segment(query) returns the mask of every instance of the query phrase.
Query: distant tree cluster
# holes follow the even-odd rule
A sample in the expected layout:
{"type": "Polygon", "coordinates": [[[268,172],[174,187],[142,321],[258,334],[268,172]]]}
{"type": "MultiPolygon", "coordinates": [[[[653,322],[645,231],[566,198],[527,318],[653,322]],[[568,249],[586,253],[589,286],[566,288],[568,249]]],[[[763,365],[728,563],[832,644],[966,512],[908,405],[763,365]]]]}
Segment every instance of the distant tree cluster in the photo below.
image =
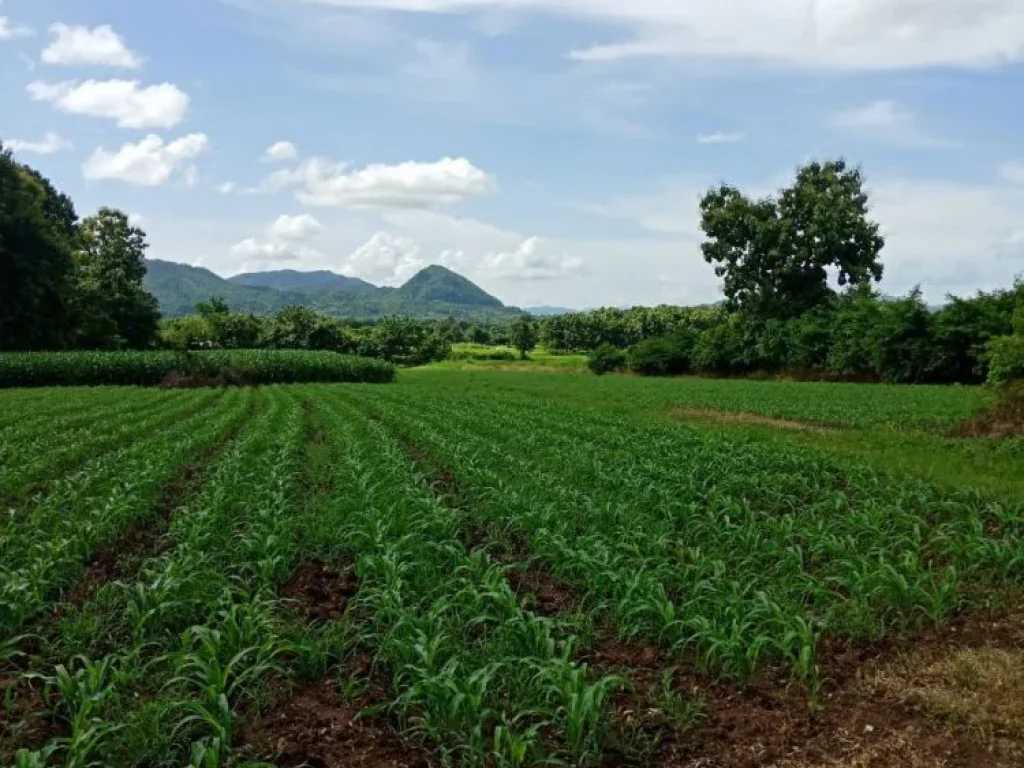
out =
{"type": "Polygon", "coordinates": [[[723,280],[724,305],[711,308],[656,307],[625,310],[608,309],[544,319],[540,324],[541,342],[554,349],[591,351],[590,366],[598,374],[625,367],[645,375],[783,373],[818,378],[896,382],[997,382],[1024,376],[1024,284],[970,298],[951,297],[942,310],[930,311],[917,288],[902,299],[885,298],[874,286],[884,274],[879,258],[884,242],[877,223],[871,221],[861,172],[840,161],[812,162],[799,169],[793,184],[771,197],[753,200],[727,184],[709,191],[701,201],[704,258],[723,280]]]}
{"type": "Polygon", "coordinates": [[[57,191],[40,173],[18,162],[0,144],[0,349],[15,350],[86,348],[98,349],[145,348],[156,341],[159,316],[156,300],[141,287],[145,271],[146,234],[130,224],[125,213],[106,207],[80,222],[69,197],[57,191]]]}

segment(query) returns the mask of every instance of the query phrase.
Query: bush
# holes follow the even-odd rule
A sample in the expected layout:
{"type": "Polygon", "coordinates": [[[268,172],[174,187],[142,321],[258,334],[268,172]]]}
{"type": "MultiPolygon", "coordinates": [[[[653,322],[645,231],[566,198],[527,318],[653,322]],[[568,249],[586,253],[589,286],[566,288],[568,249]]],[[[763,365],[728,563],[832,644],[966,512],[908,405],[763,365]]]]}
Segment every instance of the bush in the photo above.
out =
{"type": "Polygon", "coordinates": [[[602,344],[593,351],[588,358],[587,365],[591,372],[600,375],[620,370],[626,366],[626,352],[611,344],[602,344]]]}
{"type": "Polygon", "coordinates": [[[993,340],[990,346],[991,354],[990,358],[989,381],[995,384],[1000,384],[1017,379],[1024,379],[1024,334],[1015,334],[1017,335],[1000,337],[993,340]]]}
{"type": "Polygon", "coordinates": [[[346,355],[325,351],[287,350],[189,351],[188,352],[156,351],[121,352],[37,352],[0,354],[0,388],[77,385],[135,385],[150,386],[174,379],[182,382],[220,384],[232,383],[256,385],[260,384],[314,382],[361,382],[380,383],[394,381],[396,367],[381,360],[346,355]]]}
{"type": "Polygon", "coordinates": [[[517,354],[512,348],[508,347],[482,345],[469,343],[453,345],[449,356],[451,360],[462,361],[513,361],[517,359],[517,354]]]}
{"type": "Polygon", "coordinates": [[[692,364],[693,338],[691,334],[677,334],[655,338],[640,342],[629,349],[627,357],[629,369],[638,374],[650,376],[679,375],[689,372],[692,364]]]}

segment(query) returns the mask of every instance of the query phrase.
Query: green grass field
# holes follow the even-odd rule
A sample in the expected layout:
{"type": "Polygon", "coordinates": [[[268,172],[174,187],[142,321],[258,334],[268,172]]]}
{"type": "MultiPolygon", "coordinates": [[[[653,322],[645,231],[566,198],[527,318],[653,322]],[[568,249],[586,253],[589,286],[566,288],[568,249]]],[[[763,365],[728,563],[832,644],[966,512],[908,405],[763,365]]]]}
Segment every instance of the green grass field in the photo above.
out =
{"type": "Polygon", "coordinates": [[[1024,715],[1012,670],[1024,667],[1020,590],[1024,574],[1024,453],[1018,440],[954,439],[943,435],[991,402],[983,389],[580,376],[540,372],[447,370],[438,366],[401,372],[395,385],[317,384],[178,391],[126,388],[7,390],[0,401],[0,766],[535,766],[929,766],[981,754],[987,762],[951,765],[1020,765],[1024,715]]]}

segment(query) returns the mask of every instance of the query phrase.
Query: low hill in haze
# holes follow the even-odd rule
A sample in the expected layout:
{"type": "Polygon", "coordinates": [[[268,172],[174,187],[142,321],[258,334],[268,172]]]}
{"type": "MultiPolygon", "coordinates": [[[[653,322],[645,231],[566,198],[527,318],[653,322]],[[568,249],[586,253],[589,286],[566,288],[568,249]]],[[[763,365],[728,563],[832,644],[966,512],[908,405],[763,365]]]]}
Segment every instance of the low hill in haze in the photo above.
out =
{"type": "Polygon", "coordinates": [[[164,316],[173,317],[194,313],[196,304],[215,296],[223,296],[233,311],[269,314],[288,306],[306,306],[340,318],[376,319],[390,314],[426,319],[452,318],[479,321],[489,321],[514,318],[523,314],[521,310],[507,306],[461,275],[439,266],[427,266],[399,288],[379,287],[365,281],[326,271],[306,272],[287,270],[249,273],[226,279],[205,268],[158,260],[147,260],[146,289],[156,296],[164,316]]]}

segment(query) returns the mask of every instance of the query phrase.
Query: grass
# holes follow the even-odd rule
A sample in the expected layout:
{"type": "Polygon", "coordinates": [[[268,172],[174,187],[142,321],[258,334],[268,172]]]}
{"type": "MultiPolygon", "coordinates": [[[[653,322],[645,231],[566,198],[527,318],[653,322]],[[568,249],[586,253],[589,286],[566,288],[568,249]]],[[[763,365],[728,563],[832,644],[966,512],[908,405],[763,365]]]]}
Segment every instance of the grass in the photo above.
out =
{"type": "MultiPolygon", "coordinates": [[[[1024,582],[1021,456],[1013,441],[953,440],[941,434],[988,402],[984,390],[580,376],[428,368],[402,372],[394,386],[309,384],[166,393],[140,388],[0,391],[0,477],[9,512],[0,522],[0,683],[4,686],[0,764],[22,749],[19,765],[225,765],[254,760],[292,764],[413,763],[426,750],[436,761],[469,766],[590,765],[663,761],[680,733],[693,758],[731,766],[714,755],[731,707],[750,707],[770,725],[781,704],[760,710],[749,690],[774,680],[794,719],[846,699],[830,690],[834,647],[895,642],[944,627],[957,614],[985,610],[1024,582]],[[321,711],[368,710],[360,725],[312,733],[306,721],[312,700],[321,711]],[[609,643],[642,667],[606,667],[600,662],[609,643]],[[4,421],[11,407],[27,415],[4,421]]],[[[925,710],[963,730],[990,728],[1024,739],[1015,697],[1020,660],[965,647],[962,655],[917,667],[900,679],[925,710]]],[[[932,747],[892,739],[814,758],[818,764],[852,765],[932,747]]],[[[794,765],[813,765],[796,728],[783,752],[794,765]]]]}
{"type": "Polygon", "coordinates": [[[536,349],[529,353],[527,359],[521,359],[519,352],[509,347],[496,347],[472,344],[454,344],[450,358],[424,366],[414,370],[441,371],[544,372],[577,373],[587,373],[587,359],[585,355],[561,354],[541,348],[536,349]]]}

